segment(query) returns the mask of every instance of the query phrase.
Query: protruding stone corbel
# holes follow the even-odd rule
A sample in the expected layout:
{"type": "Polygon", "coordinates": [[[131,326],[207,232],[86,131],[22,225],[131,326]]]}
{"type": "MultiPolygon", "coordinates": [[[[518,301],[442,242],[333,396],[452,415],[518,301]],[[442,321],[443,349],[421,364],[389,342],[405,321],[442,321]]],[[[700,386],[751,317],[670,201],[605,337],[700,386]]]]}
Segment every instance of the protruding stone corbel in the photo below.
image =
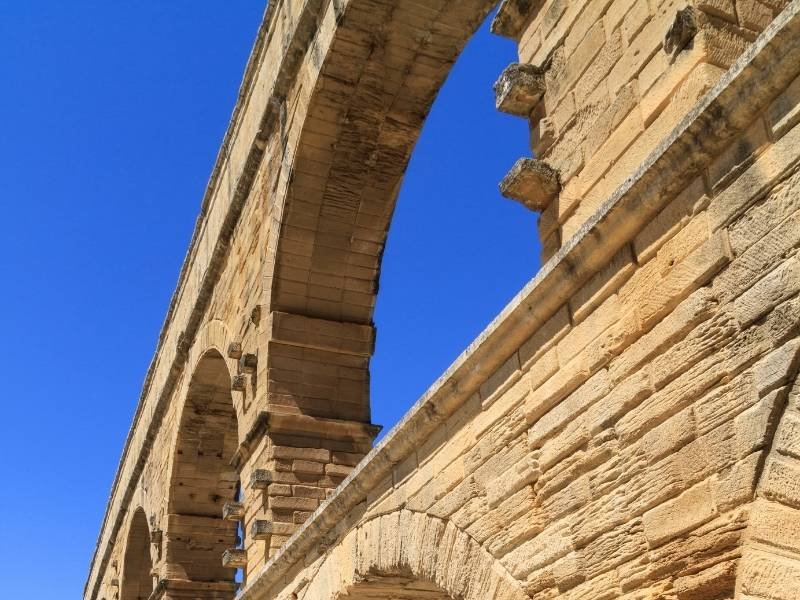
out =
{"type": "Polygon", "coordinates": [[[556,198],[561,188],[558,172],[541,160],[529,158],[521,158],[515,164],[499,185],[502,196],[518,201],[528,208],[535,211],[542,211],[556,198]]]}
{"type": "Polygon", "coordinates": [[[670,55],[675,56],[688,46],[698,32],[698,29],[693,7],[689,6],[677,11],[675,18],[665,35],[663,46],[665,52],[670,55]]]}
{"type": "Polygon", "coordinates": [[[503,0],[491,25],[491,32],[497,35],[515,40],[518,40],[523,27],[530,17],[534,5],[537,0],[503,0]]]}
{"type": "Polygon", "coordinates": [[[245,514],[245,509],[243,504],[238,502],[229,501],[224,504],[222,515],[224,520],[235,521],[240,521],[244,520],[245,514]]]}
{"type": "Polygon", "coordinates": [[[266,489],[269,484],[274,482],[273,481],[272,473],[265,469],[257,469],[252,472],[250,480],[250,489],[262,490],[266,489]]]}
{"type": "Polygon", "coordinates": [[[226,568],[246,568],[247,564],[247,551],[243,549],[228,549],[223,553],[222,560],[222,566],[226,568]]]}
{"type": "Polygon", "coordinates": [[[231,387],[232,391],[245,391],[246,387],[246,376],[241,374],[235,375],[231,378],[231,387]]]}
{"type": "Polygon", "coordinates": [[[290,536],[297,530],[297,524],[277,522],[266,520],[255,520],[251,527],[251,538],[257,540],[265,540],[274,535],[290,536]]]}
{"type": "Polygon", "coordinates": [[[243,354],[239,360],[239,366],[241,373],[248,374],[255,374],[256,372],[258,360],[256,354],[243,354]]]}
{"type": "Polygon", "coordinates": [[[228,357],[233,359],[238,360],[242,357],[243,352],[242,348],[242,344],[239,342],[231,342],[228,346],[227,353],[228,357]]]}
{"type": "Polygon", "coordinates": [[[110,586],[113,587],[118,588],[119,586],[119,579],[116,578],[112,578],[110,581],[110,586]]]}
{"type": "Polygon", "coordinates": [[[544,69],[535,65],[523,63],[511,63],[503,72],[493,86],[496,106],[499,111],[517,116],[528,117],[535,106],[539,103],[545,92],[545,84],[544,69]]]}

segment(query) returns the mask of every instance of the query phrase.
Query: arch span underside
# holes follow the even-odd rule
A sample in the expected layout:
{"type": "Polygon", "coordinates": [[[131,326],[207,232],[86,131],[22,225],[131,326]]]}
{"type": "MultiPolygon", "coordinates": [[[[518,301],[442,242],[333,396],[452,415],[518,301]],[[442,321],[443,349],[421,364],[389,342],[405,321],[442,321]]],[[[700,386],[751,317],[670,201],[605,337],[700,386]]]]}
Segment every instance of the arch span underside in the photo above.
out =
{"type": "Polygon", "coordinates": [[[120,600],[147,600],[152,593],[154,580],[152,575],[151,538],[148,523],[143,509],[137,508],[131,521],[124,558],[120,600]]]}
{"type": "Polygon", "coordinates": [[[225,550],[237,547],[237,523],[223,519],[223,507],[226,501],[234,501],[239,487],[239,473],[232,463],[238,444],[237,419],[230,388],[231,377],[224,359],[216,350],[209,350],[198,362],[189,385],[175,444],[168,504],[168,514],[166,554],[169,578],[189,581],[234,582],[234,569],[223,567],[221,558],[225,550]]]}
{"type": "Polygon", "coordinates": [[[291,178],[285,191],[280,224],[271,234],[276,237],[274,271],[268,279],[271,309],[337,321],[371,324],[383,248],[399,188],[412,151],[437,94],[464,46],[486,17],[496,0],[468,0],[457,3],[438,0],[381,2],[352,0],[342,3],[333,2],[327,9],[327,19],[339,16],[300,127],[291,178]]]}

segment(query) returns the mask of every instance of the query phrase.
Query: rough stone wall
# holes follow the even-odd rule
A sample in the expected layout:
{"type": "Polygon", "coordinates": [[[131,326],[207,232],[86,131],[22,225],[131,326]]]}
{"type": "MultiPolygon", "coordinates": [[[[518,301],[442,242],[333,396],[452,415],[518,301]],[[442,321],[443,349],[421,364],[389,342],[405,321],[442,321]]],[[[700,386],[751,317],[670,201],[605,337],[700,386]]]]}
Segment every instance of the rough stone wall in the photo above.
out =
{"type": "Polygon", "coordinates": [[[504,2],[494,29],[520,40],[521,67],[511,68],[498,88],[499,107],[531,119],[535,161],[524,162],[511,186],[540,217],[549,262],[363,463],[377,429],[369,423],[368,366],[375,334],[370,320],[380,255],[402,171],[436,92],[461,47],[492,3],[472,0],[454,8],[438,1],[332,2],[293,0],[271,4],[254,52],[124,453],[84,597],[114,599],[147,581],[141,566],[151,564],[155,598],[231,598],[234,568],[244,569],[243,598],[326,600],[330,598],[734,598],[795,598],[800,590],[800,545],[796,535],[799,326],[800,162],[800,3],[796,0],[745,50],[785,3],[739,2],[687,2],[504,2]],[[147,515],[150,560],[130,561],[128,549],[142,547],[142,516],[147,515]]]}
{"type": "Polygon", "coordinates": [[[611,194],[685,114],[686,108],[703,95],[787,3],[783,0],[707,0],[589,0],[585,2],[549,0],[534,3],[535,9],[517,13],[520,2],[505,2],[494,29],[519,41],[520,61],[542,69],[545,89],[540,101],[525,108],[531,124],[531,142],[533,153],[559,173],[562,192],[542,211],[539,226],[546,260],[594,214],[603,200],[611,194]]]}
{"type": "Polygon", "coordinates": [[[244,591],[243,598],[412,598],[409,587],[426,586],[423,597],[482,598],[797,598],[796,485],[797,370],[800,365],[800,194],[797,57],[798,5],[794,3],[774,30],[695,106],[696,95],[684,96],[683,121],[652,151],[646,162],[547,266],[537,280],[444,377],[244,591]],[[480,369],[510,349],[510,357],[491,373],[480,369]]]}

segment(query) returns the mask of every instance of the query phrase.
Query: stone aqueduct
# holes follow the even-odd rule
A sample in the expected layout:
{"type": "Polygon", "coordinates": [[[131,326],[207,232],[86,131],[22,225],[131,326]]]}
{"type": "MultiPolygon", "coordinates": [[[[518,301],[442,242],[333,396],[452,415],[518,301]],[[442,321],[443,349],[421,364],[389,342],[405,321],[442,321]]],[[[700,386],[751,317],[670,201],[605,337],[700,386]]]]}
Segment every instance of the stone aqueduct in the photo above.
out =
{"type": "Polygon", "coordinates": [[[84,600],[185,599],[373,600],[384,599],[800,599],[800,592],[800,150],[800,0],[505,0],[493,21],[494,32],[518,41],[520,59],[498,76],[497,107],[530,122],[532,158],[521,158],[501,184],[502,193],[538,212],[545,264],[537,275],[377,446],[369,409],[368,370],[374,335],[372,317],[382,250],[403,173],[430,106],[464,44],[494,6],[493,0],[271,0],[264,18],[120,462],[85,588],[84,600]]]}

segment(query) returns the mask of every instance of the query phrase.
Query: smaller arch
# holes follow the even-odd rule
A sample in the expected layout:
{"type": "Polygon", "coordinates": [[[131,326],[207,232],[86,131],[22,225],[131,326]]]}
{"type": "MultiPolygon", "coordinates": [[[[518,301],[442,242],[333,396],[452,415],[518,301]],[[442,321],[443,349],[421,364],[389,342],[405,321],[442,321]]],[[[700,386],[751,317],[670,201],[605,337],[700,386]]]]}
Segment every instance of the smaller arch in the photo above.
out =
{"type": "Polygon", "coordinates": [[[222,565],[224,551],[238,546],[239,531],[236,522],[222,519],[224,502],[236,500],[240,487],[238,469],[231,463],[239,444],[237,415],[231,393],[231,377],[227,362],[219,350],[212,348],[202,353],[196,363],[186,390],[184,403],[180,411],[170,467],[170,483],[167,509],[165,574],[167,579],[188,582],[223,584],[221,597],[233,597],[236,569],[222,565]]]}
{"type": "Polygon", "coordinates": [[[419,512],[404,509],[372,518],[352,529],[330,550],[314,573],[309,584],[295,592],[298,600],[408,600],[413,599],[440,600],[484,600],[488,598],[502,598],[506,600],[528,600],[528,596],[517,581],[474,539],[451,522],[419,512]]]}
{"type": "Polygon", "coordinates": [[[150,532],[144,510],[140,507],[134,512],[130,525],[123,559],[121,589],[120,600],[147,600],[154,590],[154,580],[151,572],[153,567],[150,550],[151,546],[150,532]]]}

